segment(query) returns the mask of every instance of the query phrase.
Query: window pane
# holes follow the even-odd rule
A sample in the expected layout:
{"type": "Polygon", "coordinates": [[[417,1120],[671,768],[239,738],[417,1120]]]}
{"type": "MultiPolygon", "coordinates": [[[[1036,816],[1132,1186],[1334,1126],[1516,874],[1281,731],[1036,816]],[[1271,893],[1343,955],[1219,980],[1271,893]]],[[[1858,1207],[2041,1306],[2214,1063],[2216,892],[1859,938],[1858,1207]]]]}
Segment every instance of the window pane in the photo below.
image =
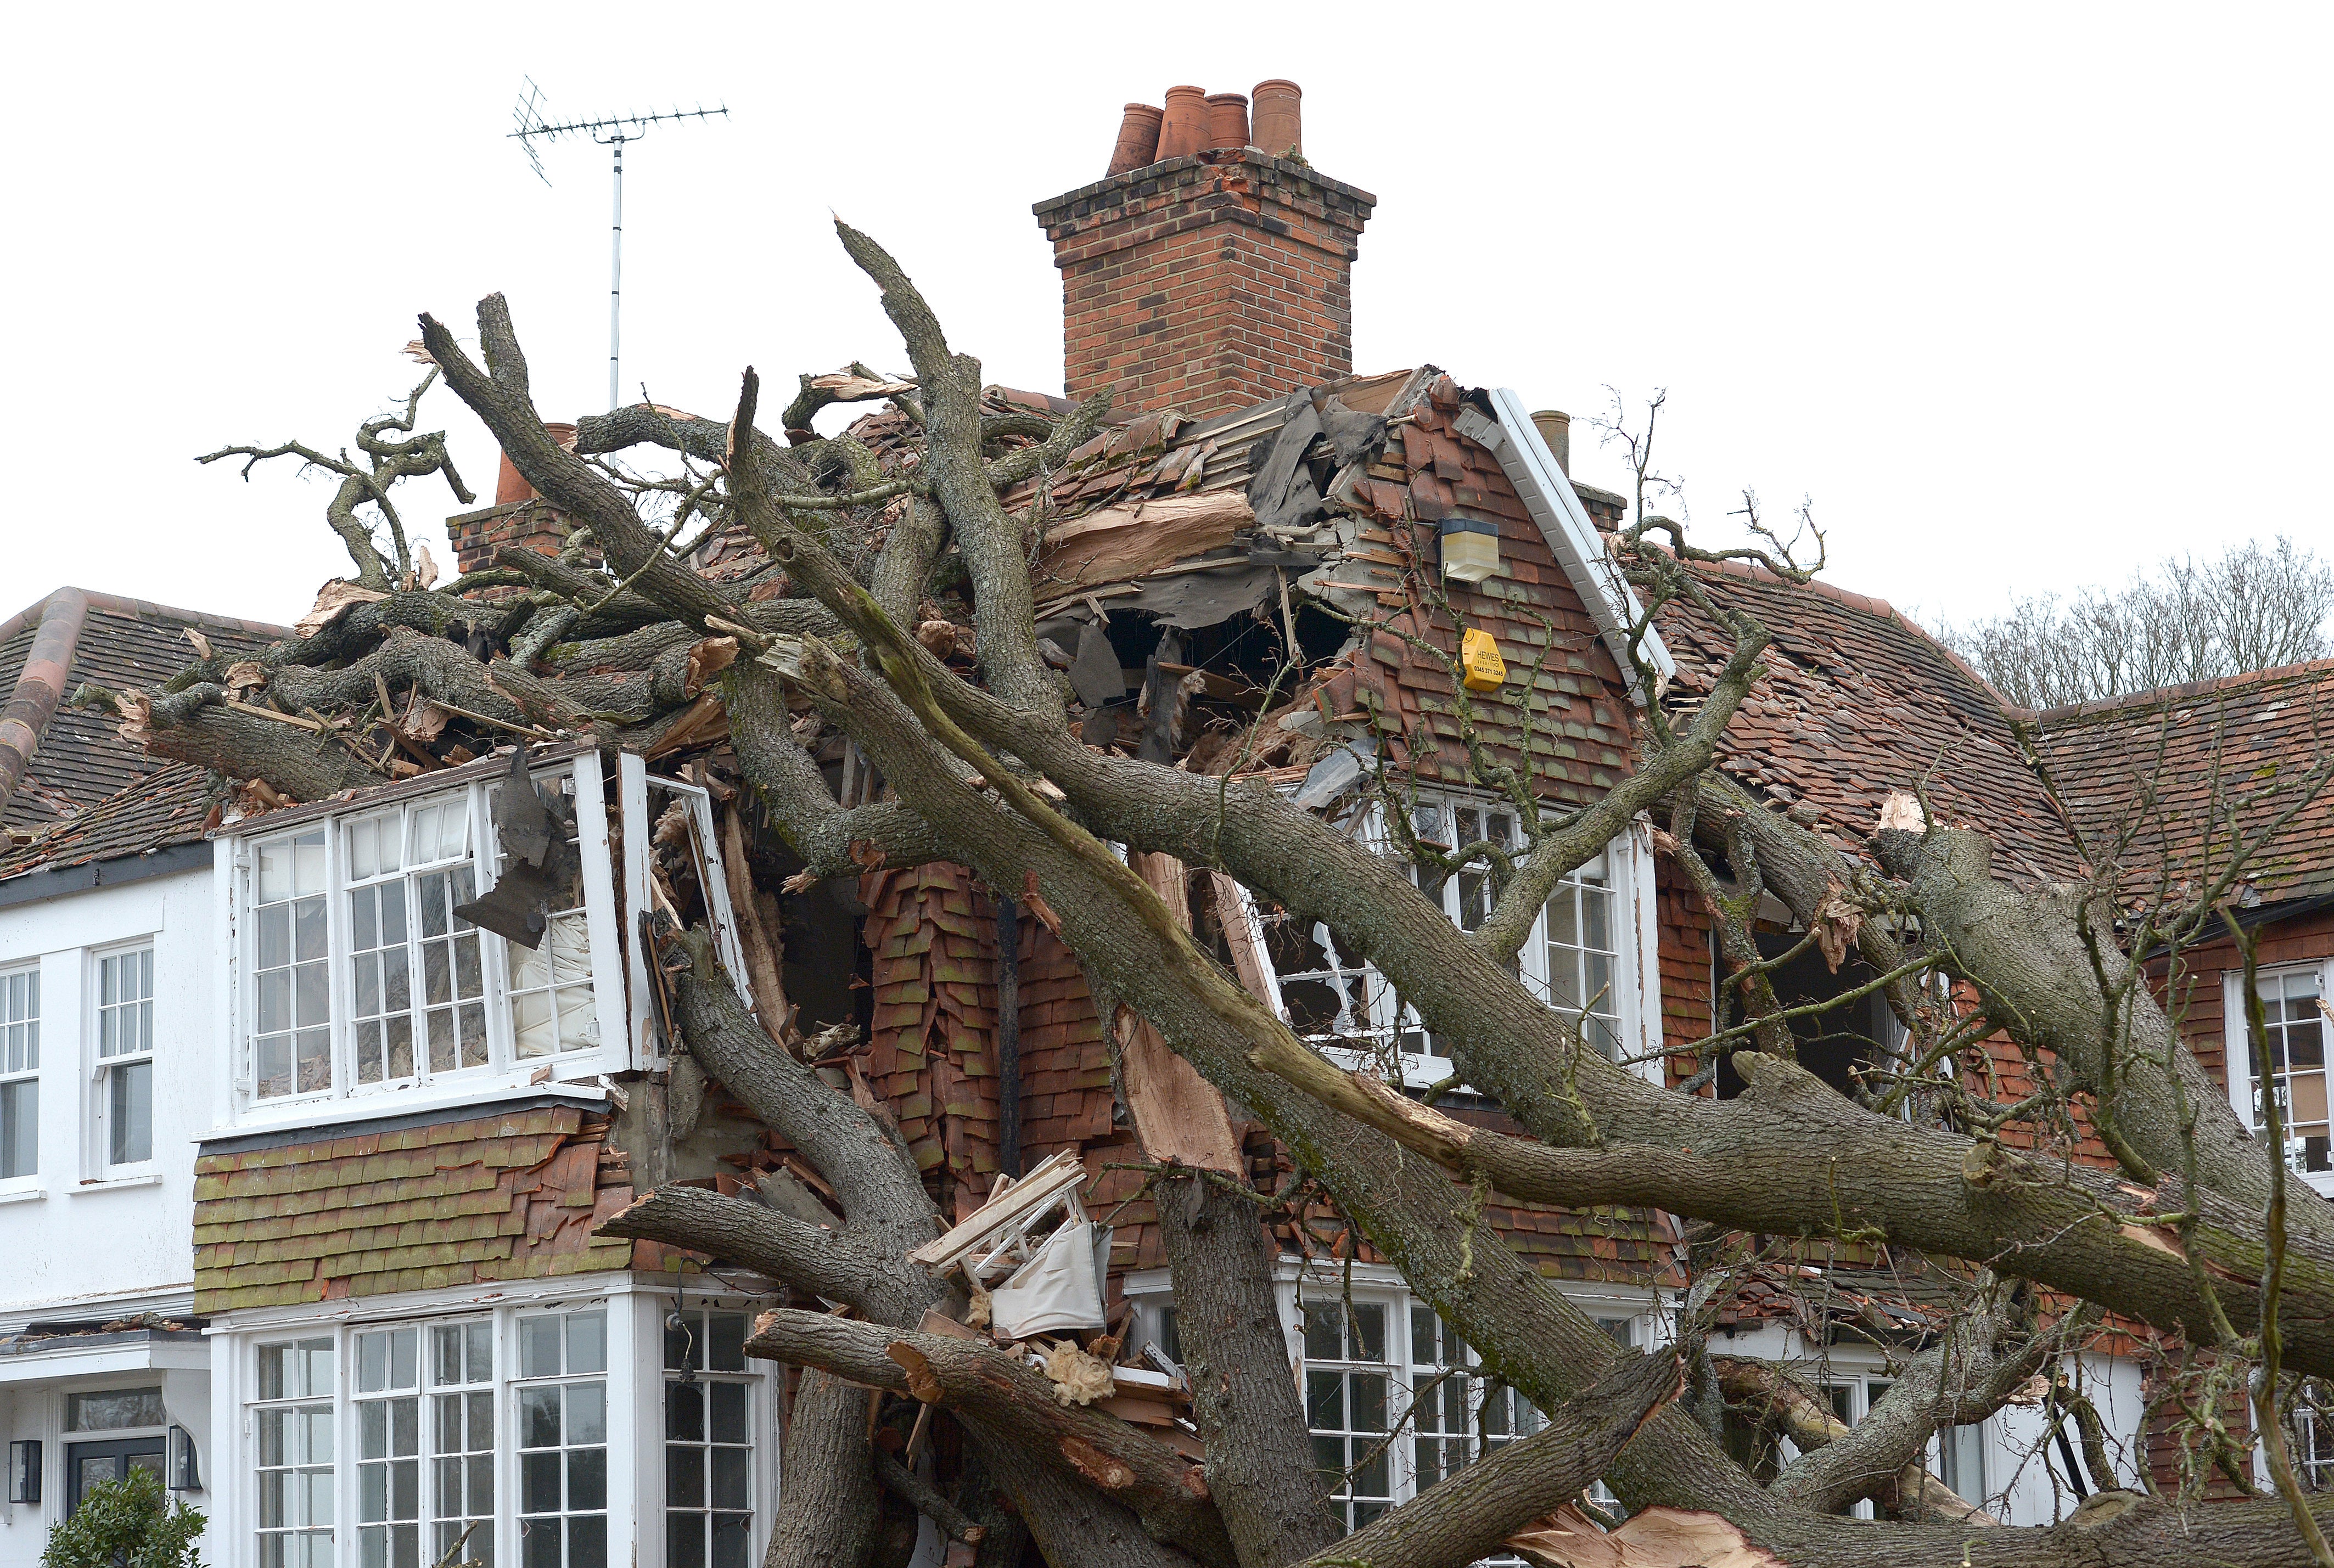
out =
{"type": "Polygon", "coordinates": [[[595,1312],[571,1314],[567,1318],[567,1371],[571,1373],[605,1371],[605,1315],[595,1312]]]}
{"type": "Polygon", "coordinates": [[[708,1315],[709,1366],[715,1371],[742,1371],[746,1365],[743,1345],[746,1331],[746,1318],[743,1313],[714,1313],[708,1315]]]}
{"type": "Polygon", "coordinates": [[[147,1388],[70,1394],[67,1399],[66,1430],[75,1432],[88,1432],[160,1427],[169,1424],[159,1386],[147,1388]]]}
{"type": "Polygon", "coordinates": [[[710,1450],[710,1494],[713,1505],[718,1508],[740,1509],[748,1505],[748,1450],[738,1448],[716,1448],[710,1450]]]}
{"type": "Polygon", "coordinates": [[[39,1107],[39,1082],[35,1078],[0,1083],[0,1178],[30,1177],[37,1172],[39,1107]]]}
{"type": "Polygon", "coordinates": [[[566,1389],[564,1440],[571,1446],[580,1443],[598,1444],[605,1441],[605,1398],[603,1385],[596,1383],[569,1384],[566,1389]]]}
{"type": "Polygon", "coordinates": [[[560,1319],[555,1316],[535,1316],[519,1320],[521,1377],[557,1376],[562,1370],[560,1362],[560,1319]]]}
{"type": "Polygon", "coordinates": [[[669,1508],[693,1508],[701,1506],[705,1499],[704,1475],[704,1449],[699,1447],[668,1445],[666,1452],[667,1479],[667,1502],[669,1508]]]}
{"type": "Polygon", "coordinates": [[[669,1440],[695,1443],[703,1441],[705,1437],[704,1407],[704,1389],[702,1385],[672,1383],[668,1385],[666,1392],[666,1436],[669,1440]]]}
{"type": "Polygon", "coordinates": [[[715,1443],[744,1445],[749,1441],[747,1411],[748,1391],[745,1384],[719,1381],[709,1389],[709,1437],[715,1443]]]}
{"type": "Polygon", "coordinates": [[[551,1448],[559,1445],[559,1426],[560,1390],[555,1387],[543,1388],[527,1388],[518,1390],[521,1447],[529,1448],[551,1448]]]}

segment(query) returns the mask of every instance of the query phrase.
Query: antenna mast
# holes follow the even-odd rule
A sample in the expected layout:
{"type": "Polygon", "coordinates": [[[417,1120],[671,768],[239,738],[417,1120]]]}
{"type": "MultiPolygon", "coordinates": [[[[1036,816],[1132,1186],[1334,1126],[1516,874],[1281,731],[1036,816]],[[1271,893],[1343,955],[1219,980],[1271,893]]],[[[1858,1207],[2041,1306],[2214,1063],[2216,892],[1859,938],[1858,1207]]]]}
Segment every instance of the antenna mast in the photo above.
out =
{"type": "Polygon", "coordinates": [[[612,232],[611,309],[609,373],[609,405],[611,411],[620,406],[621,276],[622,265],[623,149],[627,141],[640,139],[652,124],[728,116],[726,105],[709,111],[702,108],[555,123],[549,122],[542,113],[544,94],[529,77],[513,112],[516,128],[508,136],[519,140],[535,171],[547,186],[551,185],[536,149],[536,139],[550,141],[569,134],[587,135],[597,143],[613,149],[613,211],[612,232]]]}

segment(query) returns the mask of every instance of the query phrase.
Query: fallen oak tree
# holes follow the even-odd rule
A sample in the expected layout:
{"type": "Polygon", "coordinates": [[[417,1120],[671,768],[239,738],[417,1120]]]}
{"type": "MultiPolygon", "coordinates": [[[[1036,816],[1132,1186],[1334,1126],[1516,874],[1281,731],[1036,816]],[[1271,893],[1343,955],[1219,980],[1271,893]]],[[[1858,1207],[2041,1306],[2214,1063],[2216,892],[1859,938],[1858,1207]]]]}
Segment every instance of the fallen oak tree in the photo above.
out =
{"type": "MultiPolygon", "coordinates": [[[[695,698],[647,667],[711,639],[735,638],[747,656],[714,678],[740,769],[815,872],[844,873],[868,842],[892,865],[940,856],[973,867],[991,887],[1035,891],[1084,963],[1223,1092],[1251,1110],[1497,1373],[1558,1416],[1619,1360],[1592,1323],[1509,1252],[1450,1178],[1547,1202],[1643,1202],[1725,1228],[1806,1236],[1871,1236],[2041,1281],[2136,1319],[2195,1333],[2219,1312],[2243,1329],[2268,1244],[2254,1207],[2268,1154],[2208,1115],[2202,1159],[2176,1113],[2196,1074],[2146,991],[2104,986],[2093,1011],[2034,1024],[2016,1000],[2084,945],[2077,904],[2021,906],[2042,942],[2005,952],[1966,939],[1915,954],[1998,999],[2011,1034],[2024,1027],[2113,1101],[2149,1182],[2023,1163],[1982,1137],[1876,1114],[1777,1057],[1749,1060],[1752,1093],[1723,1103],[1672,1092],[1615,1066],[1507,973],[1520,909],[1641,811],[1670,812],[1683,850],[1760,840],[1760,874],[1810,925],[1842,891],[1950,934],[1972,872],[1879,877],[1726,785],[1708,766],[1732,702],[1755,687],[1764,630],[1739,616],[1737,658],[1702,707],[1673,726],[1652,701],[1640,772],[1579,821],[1545,825],[1481,937],[1456,929],[1403,871],[1265,787],[1095,752],[1069,731],[1061,682],[1039,649],[1021,526],[999,498],[1015,454],[1066,443],[1085,409],[1038,435],[1002,435],[982,416],[977,363],[953,353],[908,280],[873,243],[844,228],[844,243],[878,284],[915,362],[916,473],[882,478],[838,451],[831,486],[767,456],[752,377],[721,438],[728,514],[764,546],[792,597],[754,601],[688,569],[608,476],[541,432],[507,314],[496,299],[480,307],[484,370],[425,319],[428,349],[536,489],[586,527],[608,571],[563,561],[587,581],[537,582],[512,635],[549,615],[642,662],[617,682],[640,712],[559,697],[557,709],[476,709],[506,721],[630,734],[695,698]],[[1104,840],[1210,868],[1334,928],[1347,951],[1374,961],[1533,1139],[1482,1134],[1326,1061],[1197,947],[1104,840]],[[945,550],[968,578],[979,680],[933,656],[905,622],[945,550]],[[845,811],[803,749],[811,719],[873,760],[897,799],[845,811]],[[880,507],[889,527],[854,565],[830,550],[880,507]],[[2124,1073],[2136,1036],[2164,1069],[2124,1073]],[[622,581],[625,618],[593,625],[622,581]]],[[[681,1032],[712,1073],[802,1149],[842,1196],[844,1227],[826,1230],[730,1198],[661,1189],[610,1227],[742,1260],[823,1295],[847,1286],[868,1315],[903,1332],[950,1291],[904,1259],[938,1226],[937,1211],[878,1123],[779,1051],[745,1013],[701,940],[690,939],[681,1032]]],[[[2055,1532],[1852,1525],[1830,1511],[1857,1499],[1833,1486],[1818,1505],[1752,1481],[1692,1418],[1665,1408],[1599,1464],[1633,1508],[1717,1515],[1748,1551],[1795,1563],[2140,1562],[2172,1547],[2189,1518],[2169,1499],[2103,1505],[2055,1532]]],[[[1125,1512],[1079,1467],[1049,1466],[1032,1422],[966,1409],[966,1421],[1052,1562],[1170,1562],[1200,1544],[1203,1560],[1285,1534],[1125,1512]]],[[[786,1560],[868,1560],[877,1484],[852,1401],[823,1388],[799,1409],[788,1461],[830,1518],[786,1517],[786,1560]]],[[[2300,1215],[2285,1253],[2288,1364],[2334,1372],[2334,1277],[2323,1214],[2300,1215]]],[[[246,779],[288,768],[279,736],[222,721],[207,691],[161,712],[155,737],[246,779]]],[[[1302,1427],[1249,1433],[1230,1425],[1206,1433],[1210,1451],[1240,1449],[1293,1498],[1313,1486],[1302,1427]]],[[[2281,1503],[2215,1506],[2213,1531],[2258,1562],[2308,1561],[2281,1503]]],[[[342,644],[315,676],[281,669],[260,692],[291,705],[302,688],[339,704],[372,649],[342,644]]],[[[1905,1433],[1835,1435],[1833,1467],[1884,1492],[1903,1467],[1857,1457],[1905,1433]]],[[[413,666],[409,689],[458,706],[472,673],[413,666]]],[[[300,778],[299,794],[386,775],[352,752],[356,767],[300,778]]],[[[551,641],[535,655],[545,688],[589,678],[551,641]]],[[[1408,1526],[1387,1531],[1453,1564],[1458,1538],[1408,1526]]],[[[1856,938],[1884,958],[1906,956],[1876,918],[1856,938]]],[[[1942,831],[1914,851],[1949,868],[1963,862],[1942,831]]],[[[1271,1286],[1226,1248],[1221,1263],[1257,1290],[1271,1286]]],[[[1432,1517],[1432,1492],[1380,1522],[1432,1517]]],[[[1213,1490],[1207,1500],[1226,1514],[1249,1504],[1213,1490]]],[[[816,1365],[806,1338],[783,1346],[816,1365]]],[[[682,432],[703,456],[711,430],[682,432]]]]}

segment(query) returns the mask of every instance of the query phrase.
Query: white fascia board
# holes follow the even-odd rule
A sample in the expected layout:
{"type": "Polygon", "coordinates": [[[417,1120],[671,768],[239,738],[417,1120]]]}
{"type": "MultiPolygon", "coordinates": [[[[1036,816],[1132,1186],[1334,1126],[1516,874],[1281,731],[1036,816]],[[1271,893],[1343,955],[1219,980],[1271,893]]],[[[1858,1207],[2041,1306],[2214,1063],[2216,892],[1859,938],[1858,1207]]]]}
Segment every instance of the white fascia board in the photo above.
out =
{"type": "MultiPolygon", "coordinates": [[[[1454,422],[1460,432],[1491,451],[1587,606],[1625,678],[1633,668],[1628,654],[1629,631],[1644,611],[1514,390],[1500,387],[1488,393],[1499,418],[1490,419],[1471,407],[1462,408],[1454,422]]],[[[1675,676],[1674,661],[1657,630],[1648,624],[1640,640],[1647,661],[1664,678],[1675,676]]]]}
{"type": "Polygon", "coordinates": [[[0,1360],[0,1385],[51,1382],[63,1380],[104,1377],[160,1370],[207,1371],[209,1365],[209,1348],[206,1343],[169,1342],[112,1343],[101,1346],[75,1346],[69,1336],[59,1339],[55,1348],[24,1352],[0,1360]]]}
{"type": "Polygon", "coordinates": [[[401,1323],[421,1318],[477,1313],[504,1306],[584,1305],[614,1297],[649,1293],[667,1298],[676,1294],[670,1281],[637,1278],[627,1271],[598,1274],[538,1276],[362,1297],[304,1303],[284,1307],[243,1309],[218,1313],[210,1318],[207,1332],[213,1337],[316,1325],[401,1323]]]}

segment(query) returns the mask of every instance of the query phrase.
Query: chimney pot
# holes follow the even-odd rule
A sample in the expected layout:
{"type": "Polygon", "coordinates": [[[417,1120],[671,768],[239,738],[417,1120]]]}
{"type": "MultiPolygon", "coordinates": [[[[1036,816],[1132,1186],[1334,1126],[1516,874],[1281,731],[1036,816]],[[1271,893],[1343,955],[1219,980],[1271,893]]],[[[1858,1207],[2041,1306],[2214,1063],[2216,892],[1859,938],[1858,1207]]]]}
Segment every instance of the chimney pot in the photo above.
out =
{"type": "Polygon", "coordinates": [[[1251,143],[1273,158],[1301,156],[1301,90],[1297,83],[1284,79],[1273,79],[1257,83],[1251,94],[1253,103],[1251,143]]]}
{"type": "Polygon", "coordinates": [[[1205,91],[1199,86],[1179,85],[1168,89],[1156,157],[1159,161],[1197,154],[1209,147],[1209,108],[1205,91]]]}
{"type": "Polygon", "coordinates": [[[1122,124],[1106,175],[1114,176],[1155,162],[1164,112],[1161,108],[1141,103],[1126,103],[1122,124]]]}
{"type": "Polygon", "coordinates": [[[1563,411],[1545,409],[1533,412],[1531,418],[1544,442],[1555,458],[1559,468],[1569,477],[1569,431],[1570,415],[1563,411]]]}
{"type": "MultiPolygon", "coordinates": [[[[1279,93],[1283,139],[1268,148],[1248,138],[1244,98],[1179,85],[1169,91],[1150,159],[1123,144],[1100,193],[1086,186],[1034,206],[1063,280],[1065,390],[1075,401],[1108,390],[1123,415],[1174,408],[1200,420],[1352,374],[1352,267],[1376,197],[1317,173],[1292,179],[1270,162],[1297,145],[1294,84],[1266,82],[1264,98],[1279,93]]],[[[1138,105],[1127,108],[1126,131],[1137,129],[1138,105]]]]}
{"type": "MultiPolygon", "coordinates": [[[[536,494],[535,489],[518,473],[506,453],[501,455],[495,503],[498,506],[533,499],[536,494]]],[[[572,450],[577,435],[574,424],[546,422],[544,428],[562,447],[572,450]]]]}
{"type": "Polygon", "coordinates": [[[1210,150],[1238,150],[1249,145],[1248,98],[1239,93],[1209,94],[1206,99],[1209,115],[1209,147],[1210,150]]]}

